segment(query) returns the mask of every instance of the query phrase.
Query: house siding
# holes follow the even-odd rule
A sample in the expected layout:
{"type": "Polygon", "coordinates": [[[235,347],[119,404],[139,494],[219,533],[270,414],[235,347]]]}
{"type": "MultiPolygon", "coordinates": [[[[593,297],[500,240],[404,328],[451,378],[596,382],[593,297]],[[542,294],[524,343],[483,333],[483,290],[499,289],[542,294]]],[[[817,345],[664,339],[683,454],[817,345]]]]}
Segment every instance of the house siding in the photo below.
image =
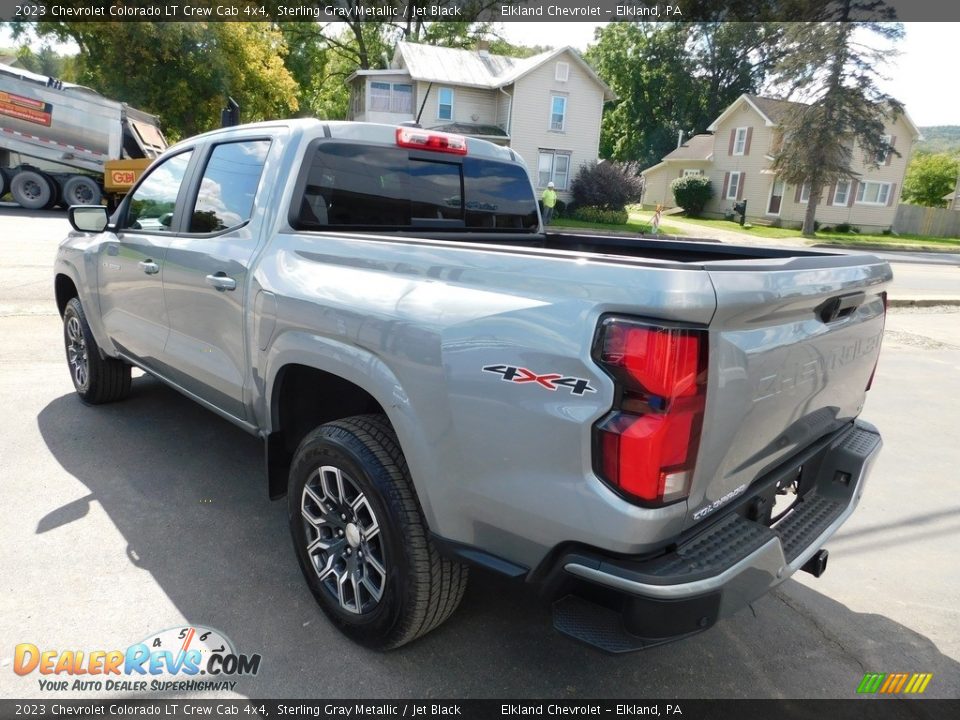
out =
{"type": "Polygon", "coordinates": [[[416,93],[418,101],[415,113],[419,111],[420,105],[426,97],[426,102],[420,122],[426,128],[442,125],[452,122],[491,124],[497,124],[497,91],[453,85],[445,85],[434,83],[431,89],[430,83],[420,81],[416,83],[416,93]],[[447,87],[454,91],[453,114],[452,120],[438,118],[439,89],[447,87]]]}
{"type": "Polygon", "coordinates": [[[737,200],[724,197],[723,192],[730,173],[741,172],[743,177],[739,198],[747,201],[748,215],[764,217],[774,176],[763,173],[770,165],[769,157],[776,135],[775,128],[766,126],[763,117],[746,102],[741,100],[738,107],[717,127],[714,137],[713,160],[708,171],[714,191],[714,196],[705,207],[705,214],[721,215],[731,210],[737,200]],[[734,132],[741,127],[747,128],[749,141],[743,155],[732,155],[734,132]]]}
{"type": "MultiPolygon", "coordinates": [[[[564,52],[518,80],[511,88],[514,99],[510,145],[524,160],[533,183],[538,189],[538,156],[541,148],[570,153],[570,182],[581,166],[597,160],[604,97],[603,90],[569,53],[564,52]],[[551,97],[555,94],[568,96],[564,131],[550,131],[551,97]],[[556,62],[566,62],[569,66],[568,82],[555,81],[556,62]]],[[[568,188],[557,193],[566,202],[572,198],[568,188]]]]}

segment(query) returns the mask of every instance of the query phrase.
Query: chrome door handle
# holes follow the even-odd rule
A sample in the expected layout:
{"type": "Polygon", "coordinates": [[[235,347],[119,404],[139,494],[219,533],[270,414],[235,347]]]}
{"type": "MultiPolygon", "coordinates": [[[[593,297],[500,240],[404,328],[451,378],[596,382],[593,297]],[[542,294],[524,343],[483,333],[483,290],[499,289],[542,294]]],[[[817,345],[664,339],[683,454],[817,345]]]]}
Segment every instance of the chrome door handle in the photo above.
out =
{"type": "Polygon", "coordinates": [[[153,274],[157,274],[159,271],[159,267],[156,263],[151,260],[145,260],[138,263],[141,268],[142,268],[144,273],[152,275],[153,274]]]}
{"type": "Polygon", "coordinates": [[[236,280],[222,273],[218,273],[205,276],[206,283],[219,291],[233,291],[236,287],[236,280]]]}

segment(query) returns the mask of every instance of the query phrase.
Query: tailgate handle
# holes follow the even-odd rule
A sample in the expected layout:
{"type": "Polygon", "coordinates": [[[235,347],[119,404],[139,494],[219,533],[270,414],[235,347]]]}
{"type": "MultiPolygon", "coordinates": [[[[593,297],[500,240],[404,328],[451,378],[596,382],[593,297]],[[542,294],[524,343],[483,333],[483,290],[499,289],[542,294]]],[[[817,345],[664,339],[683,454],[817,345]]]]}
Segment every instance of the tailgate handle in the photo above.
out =
{"type": "Polygon", "coordinates": [[[832,297],[822,303],[815,308],[815,314],[823,323],[830,323],[848,316],[854,312],[864,300],[866,296],[864,292],[858,292],[850,294],[832,297]]]}

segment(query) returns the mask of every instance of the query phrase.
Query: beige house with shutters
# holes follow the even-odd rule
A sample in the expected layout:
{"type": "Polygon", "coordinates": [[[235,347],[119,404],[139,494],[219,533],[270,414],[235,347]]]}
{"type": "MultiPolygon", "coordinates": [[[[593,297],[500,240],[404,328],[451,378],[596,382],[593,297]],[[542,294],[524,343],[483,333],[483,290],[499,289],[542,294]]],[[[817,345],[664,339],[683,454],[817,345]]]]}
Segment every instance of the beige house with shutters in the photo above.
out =
{"type": "MultiPolygon", "coordinates": [[[[809,193],[808,186],[790,186],[779,180],[771,168],[778,145],[783,141],[779,125],[795,102],[744,94],[728,107],[707,129],[707,134],[697,135],[663,158],[662,162],[642,172],[645,179],[644,203],[674,207],[676,203],[670,190],[670,181],[688,174],[701,174],[711,178],[715,197],[707,204],[704,214],[709,217],[722,217],[731,212],[734,204],[742,200],[747,201],[747,220],[752,223],[799,227],[805,214],[809,193]]],[[[913,147],[921,132],[904,112],[886,126],[886,139],[899,155],[892,152],[879,159],[878,167],[871,167],[863,152],[854,147],[852,168],[857,178],[834,184],[824,190],[817,211],[817,220],[824,226],[847,224],[868,231],[884,230],[892,225],[904,177],[913,147]]]]}
{"type": "Polygon", "coordinates": [[[416,121],[423,127],[481,138],[512,148],[524,161],[538,194],[552,180],[562,200],[570,200],[569,187],[580,165],[597,161],[603,106],[616,97],[576,50],[567,46],[524,59],[492,54],[483,48],[474,51],[400,42],[388,69],[356,71],[347,80],[351,93],[348,119],[393,124],[416,121]]]}

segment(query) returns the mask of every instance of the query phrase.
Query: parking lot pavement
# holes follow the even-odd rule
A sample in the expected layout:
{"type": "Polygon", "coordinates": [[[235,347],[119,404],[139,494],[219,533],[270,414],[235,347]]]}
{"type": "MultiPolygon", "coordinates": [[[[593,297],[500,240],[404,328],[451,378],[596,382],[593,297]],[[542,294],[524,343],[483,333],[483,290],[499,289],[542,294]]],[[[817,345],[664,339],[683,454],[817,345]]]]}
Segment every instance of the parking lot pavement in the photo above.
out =
{"type": "Polygon", "coordinates": [[[960,420],[960,349],[955,312],[932,309],[891,312],[888,337],[863,415],[883,430],[885,446],[858,511],[827,547],[831,550],[829,569],[819,581],[802,573],[746,610],[685,641],[626,656],[607,656],[563,638],[551,629],[549,606],[522,585],[475,571],[462,606],[447,624],[411,646],[386,655],[367,651],[347,642],[324,619],[303,583],[288,539],[284,504],[267,500],[259,442],[150,378],[138,377],[128,401],[96,408],[85,407],[74,397],[64,362],[59,321],[52,306],[47,240],[26,250],[20,245],[33,220],[17,217],[18,235],[0,210],[0,505],[4,510],[0,550],[0,697],[41,697],[36,674],[21,678],[12,672],[13,646],[29,641],[45,649],[119,649],[166,628],[200,623],[223,631],[242,652],[262,654],[260,674],[240,679],[231,697],[546,697],[560,699],[599,697],[851,697],[865,672],[933,672],[927,696],[960,698],[959,569],[954,550],[960,519],[956,469],[960,464],[960,446],[946,434],[960,420]]]}

